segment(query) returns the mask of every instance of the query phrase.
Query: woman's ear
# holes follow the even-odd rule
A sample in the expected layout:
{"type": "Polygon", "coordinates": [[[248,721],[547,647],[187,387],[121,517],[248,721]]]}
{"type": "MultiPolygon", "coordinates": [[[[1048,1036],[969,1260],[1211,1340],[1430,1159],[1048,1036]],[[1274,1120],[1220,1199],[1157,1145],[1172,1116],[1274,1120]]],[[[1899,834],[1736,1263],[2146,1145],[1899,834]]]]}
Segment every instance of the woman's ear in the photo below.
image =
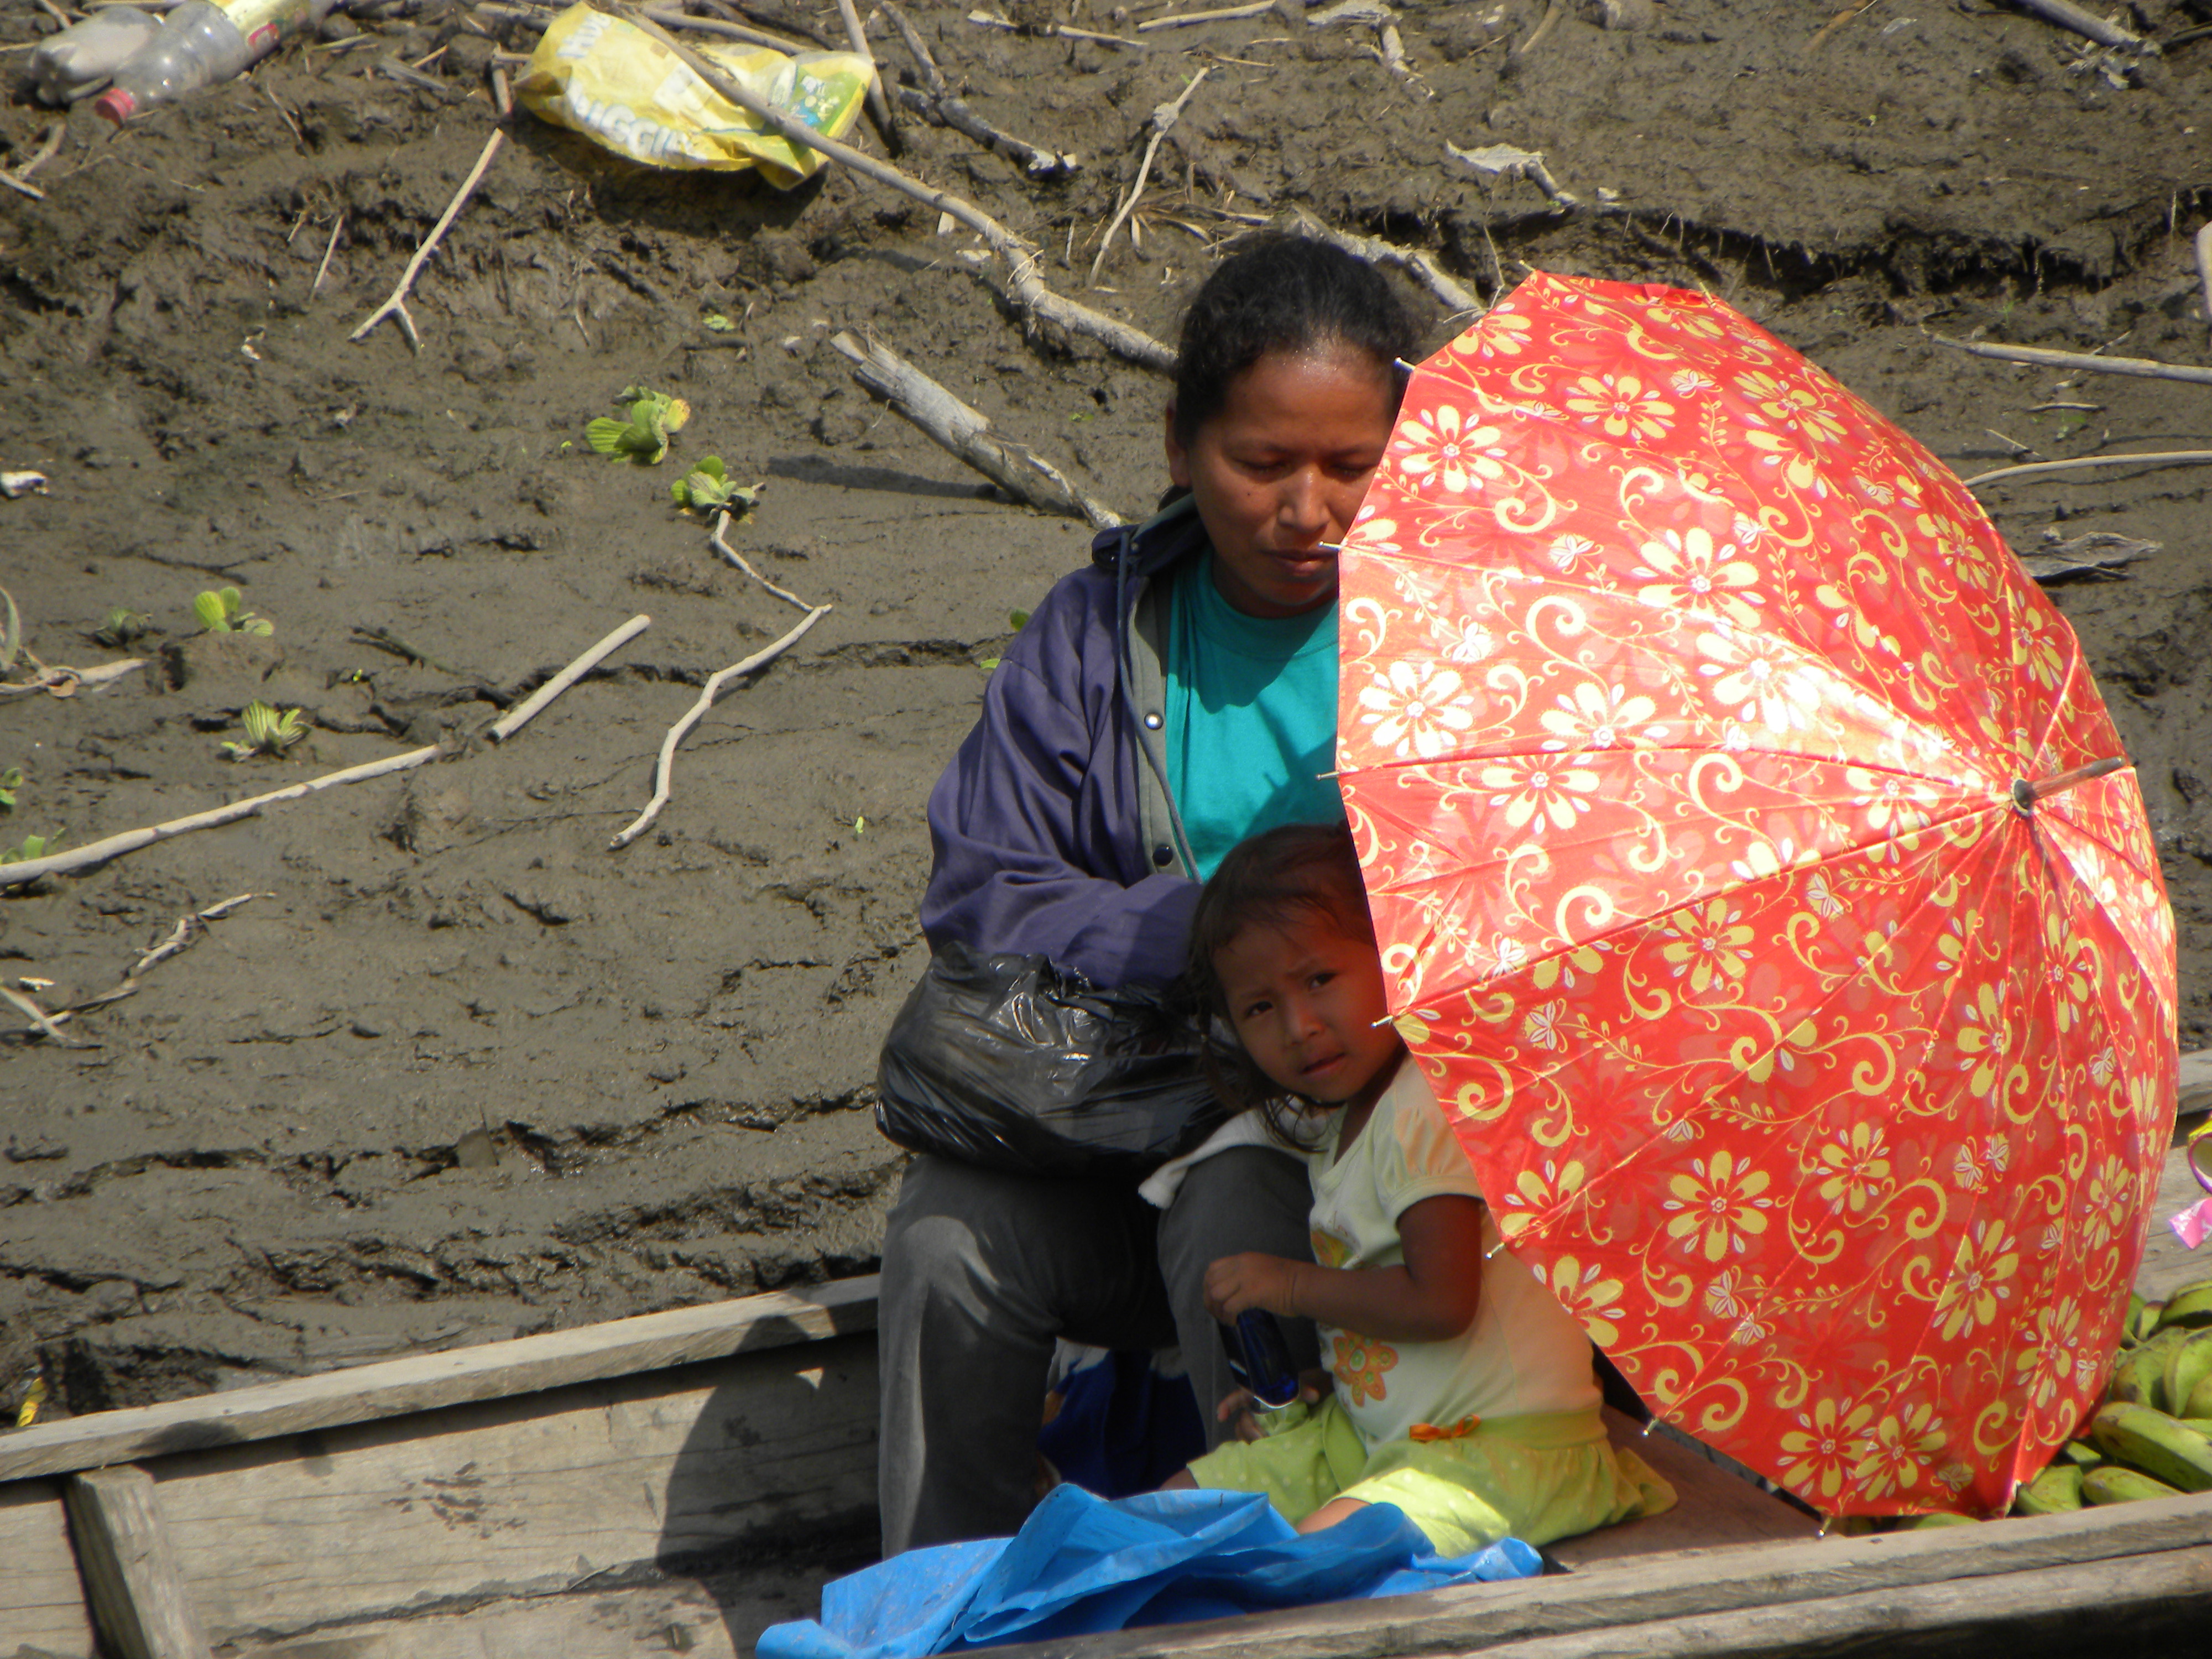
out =
{"type": "Polygon", "coordinates": [[[1166,406],[1164,420],[1164,436],[1165,456],[1171,483],[1179,489],[1188,489],[1192,485],[1188,451],[1178,436],[1176,427],[1176,406],[1171,399],[1166,406]]]}

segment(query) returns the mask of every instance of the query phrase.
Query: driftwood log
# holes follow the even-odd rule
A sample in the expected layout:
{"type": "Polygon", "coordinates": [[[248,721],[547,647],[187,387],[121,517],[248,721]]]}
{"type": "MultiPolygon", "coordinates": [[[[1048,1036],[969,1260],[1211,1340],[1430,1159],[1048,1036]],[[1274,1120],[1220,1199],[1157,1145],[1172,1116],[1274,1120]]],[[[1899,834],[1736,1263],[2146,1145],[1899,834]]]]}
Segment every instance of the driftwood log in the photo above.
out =
{"type": "Polygon", "coordinates": [[[1101,530],[1125,522],[1120,514],[1081,490],[1057,468],[1025,447],[994,436],[988,418],[878,342],[862,342],[848,331],[832,336],[830,345],[852,362],[854,377],[949,452],[1017,498],[1048,513],[1083,519],[1101,530]]]}

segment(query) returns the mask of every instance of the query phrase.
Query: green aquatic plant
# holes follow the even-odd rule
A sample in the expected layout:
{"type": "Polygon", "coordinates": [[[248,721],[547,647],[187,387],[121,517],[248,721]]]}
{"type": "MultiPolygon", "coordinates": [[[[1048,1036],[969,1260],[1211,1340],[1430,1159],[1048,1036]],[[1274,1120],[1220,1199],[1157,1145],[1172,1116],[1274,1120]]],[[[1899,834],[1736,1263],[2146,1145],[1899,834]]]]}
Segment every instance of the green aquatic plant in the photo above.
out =
{"type": "Polygon", "coordinates": [[[274,623],[243,609],[241,591],[234,586],[198,592],[194,601],[194,611],[204,632],[213,634],[234,632],[262,636],[273,635],[274,623]]]}
{"type": "Polygon", "coordinates": [[[125,648],[152,630],[149,617],[118,605],[109,608],[100,628],[93,631],[91,637],[95,642],[119,649],[125,648]]]}
{"type": "Polygon", "coordinates": [[[12,767],[0,771],[0,810],[12,811],[15,805],[15,792],[22,787],[24,775],[20,767],[12,767]]]}
{"type": "Polygon", "coordinates": [[[258,753],[279,757],[309,733],[301,709],[281,710],[258,700],[248,703],[240,714],[246,741],[243,743],[226,741],[222,747],[232,760],[244,761],[258,753]]]}
{"type": "Polygon", "coordinates": [[[606,417],[594,418],[586,428],[586,439],[596,452],[617,459],[629,459],[655,465],[666,455],[672,434],[687,422],[691,410],[684,398],[637,386],[625,388],[617,400],[628,406],[629,418],[626,422],[606,417]]]}
{"type": "MultiPolygon", "coordinates": [[[[1026,624],[1031,613],[1024,610],[1017,609],[1010,611],[1008,619],[1011,631],[1018,634],[1026,624]]],[[[995,670],[1003,659],[996,655],[979,660],[978,666],[988,673],[995,670]]]]}
{"type": "Polygon", "coordinates": [[[51,836],[29,835],[16,848],[0,848],[0,866],[30,861],[46,856],[57,849],[64,836],[65,831],[58,831],[51,836]]]}
{"type": "Polygon", "coordinates": [[[672,494],[678,507],[704,511],[724,510],[740,517],[752,508],[763,485],[742,486],[728,477],[723,462],[717,457],[708,456],[696,463],[687,475],[672,485],[672,494]]]}

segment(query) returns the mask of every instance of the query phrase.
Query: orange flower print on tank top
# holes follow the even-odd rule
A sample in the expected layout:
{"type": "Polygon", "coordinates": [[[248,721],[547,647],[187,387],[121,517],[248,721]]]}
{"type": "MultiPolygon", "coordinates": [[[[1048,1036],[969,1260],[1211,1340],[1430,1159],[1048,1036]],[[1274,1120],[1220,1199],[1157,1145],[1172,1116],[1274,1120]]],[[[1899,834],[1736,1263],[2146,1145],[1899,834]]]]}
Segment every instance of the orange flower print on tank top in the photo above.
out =
{"type": "Polygon", "coordinates": [[[1385,1343],[1352,1333],[1340,1332],[1334,1336],[1332,1371],[1337,1383],[1345,1390],[1352,1405],[1383,1401],[1388,1395],[1383,1375],[1395,1367],[1400,1358],[1396,1351],[1385,1343]]]}

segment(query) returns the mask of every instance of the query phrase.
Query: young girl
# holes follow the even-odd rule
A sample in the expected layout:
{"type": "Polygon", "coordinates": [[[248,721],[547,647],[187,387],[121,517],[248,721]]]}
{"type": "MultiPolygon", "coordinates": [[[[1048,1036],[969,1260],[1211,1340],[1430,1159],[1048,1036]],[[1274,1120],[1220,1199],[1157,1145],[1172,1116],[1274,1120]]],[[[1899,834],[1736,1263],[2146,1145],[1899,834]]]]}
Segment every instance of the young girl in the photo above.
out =
{"type": "MultiPolygon", "coordinates": [[[[1311,1262],[1248,1251],[1214,1261],[1204,1279],[1209,1310],[1225,1324],[1249,1308],[1318,1322],[1328,1371],[1313,1374],[1311,1398],[1333,1371],[1334,1389],[1309,1416],[1287,1410],[1279,1431],[1240,1422],[1242,1438],[1200,1458],[1169,1484],[1261,1492],[1304,1533],[1331,1526],[1369,1503],[1394,1503],[1449,1557],[1512,1535],[1535,1545],[1672,1506],[1672,1490],[1633,1453],[1615,1452],[1602,1426],[1588,1337],[1537,1279],[1504,1254],[1471,1166],[1389,1018],[1382,968],[1350,833],[1342,824],[1286,826],[1247,840],[1231,853],[1204,888],[1191,933],[1191,975],[1243,1044],[1240,1073],[1221,1079],[1233,1103],[1266,1112],[1305,1150],[1312,1186],[1311,1262]]],[[[1223,1418],[1246,1413],[1250,1399],[1240,1390],[1222,1401],[1223,1418]]]]}

